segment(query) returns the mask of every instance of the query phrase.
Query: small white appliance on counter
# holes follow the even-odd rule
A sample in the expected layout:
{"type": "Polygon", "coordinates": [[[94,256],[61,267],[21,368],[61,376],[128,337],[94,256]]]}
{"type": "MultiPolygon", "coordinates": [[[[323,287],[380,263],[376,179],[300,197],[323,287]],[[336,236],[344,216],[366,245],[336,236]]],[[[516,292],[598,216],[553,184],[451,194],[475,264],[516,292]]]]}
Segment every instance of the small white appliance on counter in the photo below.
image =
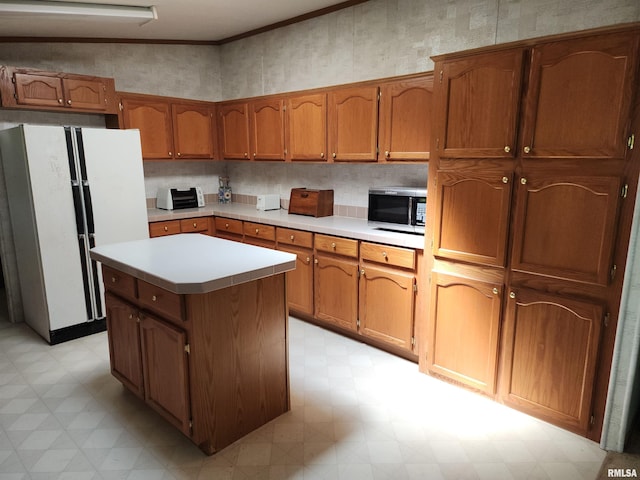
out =
{"type": "Polygon", "coordinates": [[[257,196],[257,202],[256,206],[257,210],[264,210],[262,211],[271,210],[276,210],[280,209],[280,196],[277,194],[264,194],[257,196]]]}
{"type": "Polygon", "coordinates": [[[179,188],[160,187],[157,192],[157,197],[156,206],[160,209],[170,210],[188,208],[204,207],[205,205],[204,195],[201,187],[179,188]]]}
{"type": "Polygon", "coordinates": [[[138,130],[126,130],[27,125],[0,131],[0,154],[4,169],[6,189],[25,322],[52,345],[106,329],[104,290],[100,265],[89,257],[89,250],[94,247],[119,242],[145,239],[149,237],[140,137],[138,130]]]}

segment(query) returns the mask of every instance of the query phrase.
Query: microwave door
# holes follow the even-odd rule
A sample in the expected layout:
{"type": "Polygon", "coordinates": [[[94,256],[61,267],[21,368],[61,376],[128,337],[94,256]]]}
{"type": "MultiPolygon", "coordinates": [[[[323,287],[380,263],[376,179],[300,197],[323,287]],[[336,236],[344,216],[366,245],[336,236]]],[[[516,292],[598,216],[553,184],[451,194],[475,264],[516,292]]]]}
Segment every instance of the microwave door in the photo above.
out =
{"type": "Polygon", "coordinates": [[[377,222],[392,223],[406,225],[410,225],[410,209],[409,207],[410,197],[402,196],[374,195],[370,195],[369,216],[369,220],[377,222]]]}

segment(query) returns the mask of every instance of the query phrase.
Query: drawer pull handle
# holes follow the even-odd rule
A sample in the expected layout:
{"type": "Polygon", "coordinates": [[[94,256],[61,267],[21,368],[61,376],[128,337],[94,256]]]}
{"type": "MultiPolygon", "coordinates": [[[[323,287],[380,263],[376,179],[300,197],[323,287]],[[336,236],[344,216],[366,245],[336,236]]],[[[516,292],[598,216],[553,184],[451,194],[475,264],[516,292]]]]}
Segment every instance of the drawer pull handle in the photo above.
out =
{"type": "Polygon", "coordinates": [[[294,241],[294,235],[291,235],[290,238],[291,241],[294,241]]]}
{"type": "Polygon", "coordinates": [[[197,224],[195,221],[193,224],[194,229],[195,228],[197,228],[197,224]]]}
{"type": "Polygon", "coordinates": [[[256,235],[257,234],[259,234],[259,230],[257,227],[255,230],[256,235]]]}
{"type": "Polygon", "coordinates": [[[168,226],[164,226],[164,231],[167,232],[168,232],[168,226]]]}
{"type": "Polygon", "coordinates": [[[331,245],[332,249],[336,249],[336,243],[334,242],[333,241],[331,245]]]}
{"type": "Polygon", "coordinates": [[[117,280],[115,276],[114,278],[112,275],[111,279],[112,283],[116,283],[117,280]]]}
{"type": "Polygon", "coordinates": [[[383,251],[382,253],[382,257],[386,259],[387,257],[387,253],[383,251]]]}
{"type": "Polygon", "coordinates": [[[225,223],[225,228],[229,229],[227,228],[229,228],[229,224],[227,223],[225,223]]]}
{"type": "Polygon", "coordinates": [[[133,314],[129,314],[128,318],[131,319],[133,319],[133,314]]]}
{"type": "Polygon", "coordinates": [[[155,295],[154,294],[151,298],[153,302],[156,302],[157,300],[157,296],[155,295]]]}

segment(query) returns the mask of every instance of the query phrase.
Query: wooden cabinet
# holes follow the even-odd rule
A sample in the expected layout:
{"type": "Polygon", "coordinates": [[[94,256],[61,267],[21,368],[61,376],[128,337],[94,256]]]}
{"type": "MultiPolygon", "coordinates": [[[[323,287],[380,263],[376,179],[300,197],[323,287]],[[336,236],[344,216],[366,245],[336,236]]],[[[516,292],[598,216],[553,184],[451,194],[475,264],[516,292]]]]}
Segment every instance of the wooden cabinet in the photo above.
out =
{"type": "Polygon", "coordinates": [[[314,313],[317,318],[348,330],[357,331],[358,283],[359,266],[357,260],[330,255],[323,253],[316,253],[314,271],[314,290],[315,306],[314,313]]]}
{"type": "Polygon", "coordinates": [[[293,161],[327,161],[327,93],[320,93],[290,97],[286,99],[287,113],[286,119],[287,125],[287,141],[289,158],[293,161]]]}
{"type": "Polygon", "coordinates": [[[414,338],[414,320],[416,288],[416,278],[413,271],[415,264],[413,251],[362,242],[361,247],[361,256],[359,288],[359,330],[362,334],[409,351],[413,350],[414,338]],[[409,272],[399,268],[393,268],[393,251],[405,257],[411,257],[412,261],[409,272]],[[388,265],[384,266],[367,259],[366,251],[379,250],[380,254],[379,262],[388,265]]]}
{"type": "Polygon", "coordinates": [[[498,359],[499,335],[501,320],[501,299],[503,287],[498,283],[448,275],[434,271],[431,276],[431,300],[428,325],[429,340],[427,347],[427,365],[430,372],[443,376],[481,391],[489,395],[495,394],[498,359]]]}
{"type": "Polygon", "coordinates": [[[201,159],[205,160],[214,158],[214,139],[216,132],[215,124],[214,105],[204,102],[191,102],[168,98],[149,95],[129,94],[120,94],[121,112],[121,126],[128,129],[133,128],[140,130],[142,153],[144,159],[168,160],[173,159],[201,159]]]}
{"type": "Polygon", "coordinates": [[[94,113],[113,114],[117,113],[118,109],[115,93],[114,79],[81,75],[2,66],[0,70],[0,94],[3,107],[16,108],[23,108],[94,113]]]}
{"type": "Polygon", "coordinates": [[[428,161],[430,156],[431,124],[433,93],[433,75],[427,75],[417,78],[384,83],[380,87],[379,113],[378,156],[378,162],[409,161],[428,161]]]}
{"type": "Polygon", "coordinates": [[[214,217],[215,231],[215,235],[218,237],[241,242],[243,241],[243,222],[240,220],[232,219],[221,217],[214,217]]]}
{"type": "Polygon", "coordinates": [[[214,159],[214,139],[216,132],[214,121],[215,116],[213,106],[186,104],[172,104],[172,113],[173,135],[175,157],[181,159],[214,159]]]}
{"type": "Polygon", "coordinates": [[[628,135],[628,122],[636,72],[636,60],[638,56],[638,35],[634,32],[625,32],[617,34],[599,35],[583,38],[546,43],[533,47],[528,92],[526,97],[522,133],[523,155],[527,158],[623,158],[626,151],[628,135]]]}
{"type": "Polygon", "coordinates": [[[285,124],[284,107],[284,101],[281,97],[276,99],[257,100],[249,103],[250,133],[250,144],[251,158],[254,160],[285,160],[285,137],[284,128],[285,124]]]}
{"type": "Polygon", "coordinates": [[[433,271],[430,301],[430,324],[420,356],[420,368],[473,386],[512,406],[598,441],[601,435],[615,338],[616,313],[620,310],[623,280],[618,269],[626,262],[634,203],[626,194],[637,190],[638,168],[632,157],[632,107],[637,100],[640,31],[634,26],[522,42],[504,47],[435,57],[434,112],[434,144],[429,167],[428,235],[432,235],[433,271]],[[495,331],[503,319],[498,383],[487,372],[496,372],[493,360],[497,343],[485,333],[495,331]],[[470,318],[483,328],[483,347],[466,336],[463,326],[470,318]],[[493,288],[510,292],[509,300],[502,303],[490,294],[493,288]],[[612,319],[608,329],[601,328],[603,314],[612,319]]]}
{"type": "Polygon", "coordinates": [[[250,244],[267,248],[275,248],[276,244],[275,245],[276,236],[275,232],[276,228],[274,226],[251,222],[245,221],[243,223],[244,242],[250,244]]]}
{"type": "Polygon", "coordinates": [[[185,219],[154,222],[149,222],[149,229],[150,237],[156,237],[176,234],[181,233],[201,233],[211,235],[213,235],[212,221],[212,217],[195,217],[185,219]]]}
{"type": "Polygon", "coordinates": [[[152,314],[142,312],[140,323],[140,335],[143,370],[145,397],[146,402],[166,419],[188,436],[190,435],[190,410],[187,349],[186,333],[182,330],[168,324],[152,314]]]}
{"type": "Polygon", "coordinates": [[[107,293],[105,297],[111,373],[130,390],[138,396],[144,399],[144,390],[142,360],[140,342],[139,315],[137,309],[128,303],[111,294],[107,293]]]}
{"type": "Polygon", "coordinates": [[[295,254],[296,256],[296,269],[287,273],[287,297],[289,308],[292,313],[303,313],[301,314],[312,316],[314,312],[313,284],[314,270],[313,234],[308,232],[278,227],[276,231],[278,249],[284,251],[295,254]]]}
{"type": "Polygon", "coordinates": [[[595,302],[581,300],[524,289],[515,289],[510,292],[508,301],[504,340],[505,347],[501,388],[501,400],[511,406],[529,412],[583,435],[587,433],[590,421],[593,389],[603,313],[602,305],[595,302]]]}
{"type": "Polygon", "coordinates": [[[377,161],[378,103],[378,87],[354,87],[345,89],[331,90],[328,95],[328,145],[333,161],[377,161]]]}
{"type": "Polygon", "coordinates": [[[611,277],[619,203],[621,199],[621,178],[614,176],[584,176],[577,171],[572,174],[523,173],[519,180],[513,223],[514,238],[511,267],[515,270],[585,282],[607,285],[611,277]]]}
{"type": "Polygon", "coordinates": [[[505,51],[472,56],[438,63],[435,73],[438,78],[436,85],[438,92],[434,101],[437,121],[434,127],[435,142],[441,158],[512,158],[516,152],[516,134],[518,125],[524,51],[521,47],[505,51]]]}
{"type": "Polygon", "coordinates": [[[437,186],[435,216],[433,227],[433,256],[503,267],[505,264],[508,232],[510,216],[512,173],[511,169],[490,169],[479,165],[471,167],[466,164],[455,169],[437,171],[437,186]]]}
{"type": "Polygon", "coordinates": [[[222,156],[226,159],[232,159],[249,160],[250,144],[248,102],[231,102],[218,105],[220,132],[220,137],[222,156]]]}

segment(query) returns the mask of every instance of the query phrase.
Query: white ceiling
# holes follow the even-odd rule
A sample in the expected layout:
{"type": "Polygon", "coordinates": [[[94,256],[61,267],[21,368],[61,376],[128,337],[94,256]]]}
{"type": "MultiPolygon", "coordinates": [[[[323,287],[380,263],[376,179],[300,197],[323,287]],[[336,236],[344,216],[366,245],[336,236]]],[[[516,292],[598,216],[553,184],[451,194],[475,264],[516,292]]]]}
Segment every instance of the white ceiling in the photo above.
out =
{"type": "Polygon", "coordinates": [[[343,0],[66,0],[70,2],[74,2],[145,6],[156,5],[158,19],[141,26],[131,22],[119,23],[111,20],[97,20],[86,18],[71,20],[61,19],[53,17],[28,18],[14,14],[0,14],[0,37],[66,37],[193,41],[214,42],[325,8],[343,3],[343,0]]]}

